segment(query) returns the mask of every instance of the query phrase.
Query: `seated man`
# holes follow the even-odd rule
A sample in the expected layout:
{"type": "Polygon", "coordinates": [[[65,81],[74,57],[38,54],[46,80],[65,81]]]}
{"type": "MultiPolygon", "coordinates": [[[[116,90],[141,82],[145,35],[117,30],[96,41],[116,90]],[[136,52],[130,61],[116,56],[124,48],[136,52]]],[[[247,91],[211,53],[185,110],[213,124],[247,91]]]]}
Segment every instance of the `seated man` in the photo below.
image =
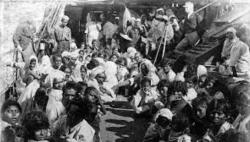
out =
{"type": "Polygon", "coordinates": [[[198,42],[200,37],[199,36],[197,30],[197,28],[201,21],[201,17],[195,13],[194,12],[194,4],[191,2],[186,2],[184,6],[185,10],[185,11],[187,14],[187,15],[184,20],[183,29],[184,37],[175,48],[175,52],[182,52],[188,49],[190,49],[190,45],[191,47],[193,46],[198,42]]]}
{"type": "Polygon", "coordinates": [[[149,78],[145,77],[141,80],[141,88],[136,94],[133,98],[131,104],[137,115],[138,114],[146,114],[144,115],[150,114],[156,100],[158,99],[159,95],[155,90],[151,88],[151,80],[149,78]]]}

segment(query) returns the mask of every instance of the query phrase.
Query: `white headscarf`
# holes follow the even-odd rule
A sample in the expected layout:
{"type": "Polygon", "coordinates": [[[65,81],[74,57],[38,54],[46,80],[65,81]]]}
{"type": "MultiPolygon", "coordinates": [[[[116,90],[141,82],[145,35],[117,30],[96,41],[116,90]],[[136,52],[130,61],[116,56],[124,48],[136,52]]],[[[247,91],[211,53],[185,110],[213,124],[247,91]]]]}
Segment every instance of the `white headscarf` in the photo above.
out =
{"type": "Polygon", "coordinates": [[[207,75],[207,68],[203,65],[198,65],[197,70],[197,76],[198,78],[202,76],[203,75],[207,75]]]}

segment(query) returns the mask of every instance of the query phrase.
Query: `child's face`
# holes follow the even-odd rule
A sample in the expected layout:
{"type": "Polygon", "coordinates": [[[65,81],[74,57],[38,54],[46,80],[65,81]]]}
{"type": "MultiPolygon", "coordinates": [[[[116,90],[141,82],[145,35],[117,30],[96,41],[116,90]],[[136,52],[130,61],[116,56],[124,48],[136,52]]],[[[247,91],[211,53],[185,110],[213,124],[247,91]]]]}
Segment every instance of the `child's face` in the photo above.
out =
{"type": "Polygon", "coordinates": [[[84,49],[85,47],[85,45],[83,43],[81,46],[81,49],[84,49]]]}
{"type": "Polygon", "coordinates": [[[210,115],[211,118],[214,124],[219,125],[225,122],[226,116],[224,112],[215,110],[216,111],[213,111],[210,115]]]}
{"type": "Polygon", "coordinates": [[[65,73],[66,75],[64,76],[69,77],[70,77],[71,73],[71,70],[68,68],[65,69],[65,73]]]}
{"type": "Polygon", "coordinates": [[[55,66],[58,67],[61,65],[62,61],[63,60],[59,57],[58,56],[55,60],[55,66]]]}
{"type": "Polygon", "coordinates": [[[30,70],[33,70],[34,69],[36,65],[36,61],[31,61],[30,64],[30,70]]]}
{"type": "Polygon", "coordinates": [[[90,91],[89,95],[88,93],[87,95],[87,99],[91,102],[96,102],[97,100],[96,93],[94,91],[90,91]]]}
{"type": "Polygon", "coordinates": [[[79,58],[80,63],[81,62],[83,62],[83,57],[81,55],[79,58]]]}
{"type": "Polygon", "coordinates": [[[187,88],[192,88],[194,85],[192,81],[187,81],[186,84],[187,84],[187,88]]]}
{"type": "Polygon", "coordinates": [[[84,51],[82,50],[78,53],[82,56],[84,56],[84,51]]]}
{"type": "Polygon", "coordinates": [[[148,93],[151,89],[151,87],[150,82],[146,82],[142,84],[142,89],[144,93],[148,93]]]}
{"type": "Polygon", "coordinates": [[[163,67],[164,72],[168,73],[170,71],[171,67],[168,65],[167,65],[163,67]]]}
{"type": "Polygon", "coordinates": [[[110,60],[114,62],[118,61],[117,60],[117,56],[113,55],[115,56],[112,56],[110,60]]]}
{"type": "Polygon", "coordinates": [[[36,140],[39,141],[40,141],[44,140],[48,138],[50,134],[48,133],[50,133],[48,129],[42,129],[35,131],[34,135],[36,140]]]}
{"type": "Polygon", "coordinates": [[[164,86],[165,87],[161,87],[159,90],[161,95],[165,97],[167,97],[167,95],[168,87],[164,86]]]}
{"type": "Polygon", "coordinates": [[[205,104],[201,104],[197,106],[196,111],[196,115],[200,118],[204,118],[206,115],[207,106],[205,104]]]}
{"type": "Polygon", "coordinates": [[[86,73],[85,69],[81,69],[80,72],[81,70],[81,75],[82,79],[85,79],[87,72],[86,73]]]}
{"type": "Polygon", "coordinates": [[[88,56],[85,58],[86,62],[90,62],[91,58],[92,57],[88,56]]]}
{"type": "Polygon", "coordinates": [[[20,114],[20,109],[19,111],[18,107],[14,106],[10,106],[5,110],[4,114],[7,122],[12,123],[10,124],[14,124],[18,122],[20,114]]]}
{"type": "Polygon", "coordinates": [[[199,78],[199,86],[203,86],[204,85],[206,80],[206,76],[203,76],[199,78]]]}

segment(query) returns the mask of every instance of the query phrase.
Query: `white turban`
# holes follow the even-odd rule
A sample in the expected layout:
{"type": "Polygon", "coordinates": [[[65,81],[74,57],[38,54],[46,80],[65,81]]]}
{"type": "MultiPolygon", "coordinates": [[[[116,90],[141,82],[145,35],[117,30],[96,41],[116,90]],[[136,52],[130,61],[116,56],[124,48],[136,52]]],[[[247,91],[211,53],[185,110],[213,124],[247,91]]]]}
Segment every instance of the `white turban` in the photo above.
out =
{"type": "Polygon", "coordinates": [[[167,108],[162,108],[164,109],[160,109],[156,115],[155,120],[160,116],[164,117],[171,121],[172,121],[173,113],[167,108]]]}
{"type": "Polygon", "coordinates": [[[198,65],[197,70],[197,76],[198,78],[203,75],[207,75],[207,68],[203,65],[198,65]]]}
{"type": "Polygon", "coordinates": [[[64,57],[69,57],[70,55],[70,53],[66,51],[65,51],[61,54],[63,58],[64,57]]]}
{"type": "Polygon", "coordinates": [[[76,52],[72,52],[71,54],[70,52],[70,57],[73,58],[77,58],[78,57],[78,53],[76,52]]]}
{"type": "Polygon", "coordinates": [[[137,52],[137,51],[134,47],[130,47],[127,49],[127,53],[129,57],[134,57],[137,52]]]}

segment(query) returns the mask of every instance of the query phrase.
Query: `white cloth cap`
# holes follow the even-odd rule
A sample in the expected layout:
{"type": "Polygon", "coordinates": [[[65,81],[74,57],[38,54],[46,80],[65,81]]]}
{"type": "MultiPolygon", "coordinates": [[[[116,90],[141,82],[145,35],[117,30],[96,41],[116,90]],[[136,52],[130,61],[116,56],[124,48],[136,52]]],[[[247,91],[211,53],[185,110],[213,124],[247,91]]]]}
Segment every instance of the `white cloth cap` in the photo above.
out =
{"type": "Polygon", "coordinates": [[[62,21],[68,21],[69,19],[69,17],[65,15],[62,17],[62,21]]]}
{"type": "Polygon", "coordinates": [[[65,51],[60,55],[63,57],[69,57],[70,55],[70,53],[66,51],[65,51]]]}
{"type": "Polygon", "coordinates": [[[164,9],[162,8],[160,8],[155,11],[157,12],[161,11],[164,12],[164,9]]]}
{"type": "Polygon", "coordinates": [[[194,7],[194,4],[192,2],[188,1],[187,3],[186,1],[183,7],[194,7]]]}
{"type": "Polygon", "coordinates": [[[78,57],[78,53],[76,52],[72,52],[71,54],[70,52],[70,57],[73,58],[77,58],[78,57]]]}
{"type": "Polygon", "coordinates": [[[40,45],[39,49],[41,50],[45,50],[45,43],[40,43],[40,45]]]}
{"type": "Polygon", "coordinates": [[[164,108],[160,110],[159,111],[159,115],[157,116],[162,116],[168,118],[166,119],[172,120],[173,114],[169,109],[165,108],[164,108]]]}
{"type": "Polygon", "coordinates": [[[231,27],[227,29],[226,32],[227,33],[231,32],[232,33],[236,34],[236,29],[232,27],[231,27]]]}
{"type": "Polygon", "coordinates": [[[199,77],[203,75],[207,75],[207,68],[203,65],[198,65],[197,70],[197,77],[199,77]]]}
{"type": "Polygon", "coordinates": [[[127,35],[121,33],[120,36],[125,39],[129,41],[132,41],[132,39],[127,35]]]}

